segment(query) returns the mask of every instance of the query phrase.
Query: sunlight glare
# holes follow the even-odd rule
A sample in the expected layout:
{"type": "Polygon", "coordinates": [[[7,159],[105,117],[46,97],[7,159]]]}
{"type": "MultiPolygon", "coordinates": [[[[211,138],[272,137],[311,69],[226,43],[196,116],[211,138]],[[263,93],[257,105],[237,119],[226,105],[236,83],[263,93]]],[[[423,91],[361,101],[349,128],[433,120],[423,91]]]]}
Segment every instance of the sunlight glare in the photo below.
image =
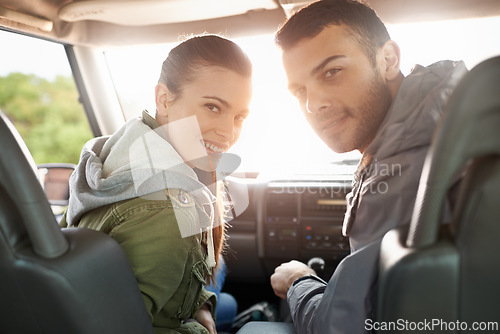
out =
{"type": "MultiPolygon", "coordinates": [[[[281,53],[274,44],[273,34],[234,39],[251,58],[253,65],[254,95],[252,101],[250,114],[245,122],[240,139],[230,151],[242,157],[241,171],[264,171],[283,174],[296,173],[326,174],[334,172],[332,162],[359,157],[359,153],[352,152],[341,155],[333,152],[315,135],[299,109],[298,104],[287,89],[286,77],[281,62],[281,53]]],[[[500,54],[500,17],[393,25],[387,26],[392,39],[397,42],[401,50],[401,69],[404,75],[408,75],[416,63],[426,66],[443,59],[464,60],[469,69],[486,59],[500,54]]],[[[135,117],[145,108],[154,112],[154,90],[163,61],[174,44],[136,47],[106,51],[106,55],[126,118],[135,117]]]]}

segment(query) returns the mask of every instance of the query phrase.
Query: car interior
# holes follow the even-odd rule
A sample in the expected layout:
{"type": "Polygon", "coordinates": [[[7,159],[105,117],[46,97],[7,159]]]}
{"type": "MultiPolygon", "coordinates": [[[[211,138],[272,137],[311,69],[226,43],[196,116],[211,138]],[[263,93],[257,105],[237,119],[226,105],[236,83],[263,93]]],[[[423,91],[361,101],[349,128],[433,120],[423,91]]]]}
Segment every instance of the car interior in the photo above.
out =
{"type": "MultiPolygon", "coordinates": [[[[411,24],[429,24],[433,34],[440,28],[434,22],[449,22],[464,25],[461,20],[469,20],[479,29],[466,40],[489,45],[490,51],[470,57],[470,72],[453,95],[427,157],[416,201],[410,226],[388,232],[381,249],[377,320],[382,321],[429,318],[471,321],[498,319],[500,304],[500,264],[497,219],[499,213],[500,145],[498,131],[500,127],[500,30],[479,30],[480,22],[494,22],[493,27],[500,27],[500,2],[496,0],[457,1],[369,0],[370,4],[385,23],[403,28],[411,24]],[[440,222],[444,199],[452,178],[459,172],[467,173],[451,223],[443,227],[440,222]]],[[[14,122],[0,96],[0,171],[0,275],[2,295],[0,329],[3,333],[153,333],[132,271],[120,246],[101,233],[83,229],[60,229],[58,223],[68,203],[68,179],[79,160],[63,161],[56,156],[35,162],[36,153],[22,135],[23,124],[14,122]]],[[[0,34],[52,43],[62,50],[77,91],[75,100],[81,107],[91,137],[110,135],[151,103],[159,69],[158,64],[184,35],[216,33],[246,44],[248,54],[262,57],[280,75],[278,63],[253,38],[263,36],[272,43],[272,35],[294,11],[311,2],[303,0],[212,1],[192,0],[0,0],[0,34]]],[[[350,252],[349,240],[341,234],[346,201],[360,156],[357,152],[334,155],[316,139],[305,140],[307,124],[297,111],[300,127],[288,129],[290,137],[257,138],[235,145],[235,153],[242,156],[242,167],[227,178],[228,188],[241,189],[245,193],[229,229],[228,249],[225,259],[228,272],[223,290],[233,295],[238,302],[240,325],[251,320],[291,322],[287,304],[273,293],[269,279],[277,265],[294,259],[307,263],[327,282],[337,266],[350,252]],[[266,171],[254,167],[265,160],[269,167],[266,171]],[[273,152],[268,154],[259,148],[268,144],[273,152]],[[310,162],[306,169],[296,161],[310,162]],[[309,148],[314,145],[321,146],[318,152],[309,148]]],[[[256,132],[269,133],[276,131],[272,123],[284,123],[283,116],[290,109],[288,101],[264,101],[266,113],[282,108],[283,113],[247,120],[256,132]]],[[[43,48],[18,51],[2,47],[0,54],[14,53],[13,58],[0,58],[7,68],[14,57],[43,55],[43,48]]],[[[40,60],[27,65],[48,68],[52,66],[40,60]]],[[[474,49],[466,42],[459,50],[474,49]]],[[[270,87],[262,83],[260,90],[269,91],[270,87]]],[[[56,129],[45,137],[56,136],[56,129]]]]}
{"type": "Polygon", "coordinates": [[[153,333],[152,327],[127,257],[119,245],[102,233],[86,229],[59,229],[44,192],[37,179],[36,167],[28,149],[15,129],[6,116],[2,114],[0,124],[2,141],[4,148],[0,165],[2,176],[0,222],[2,234],[2,262],[1,269],[3,285],[2,290],[3,301],[1,308],[3,313],[2,332],[10,333],[64,332],[73,333],[153,333]]]}

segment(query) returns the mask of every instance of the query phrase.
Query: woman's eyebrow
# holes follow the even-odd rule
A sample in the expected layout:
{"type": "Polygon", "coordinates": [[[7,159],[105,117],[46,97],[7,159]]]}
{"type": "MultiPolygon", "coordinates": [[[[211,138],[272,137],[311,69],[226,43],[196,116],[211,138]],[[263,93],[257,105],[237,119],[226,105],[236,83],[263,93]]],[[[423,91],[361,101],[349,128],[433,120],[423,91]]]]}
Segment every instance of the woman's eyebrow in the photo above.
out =
{"type": "Polygon", "coordinates": [[[204,96],[202,97],[208,99],[212,99],[216,100],[227,108],[231,107],[230,106],[230,105],[227,101],[216,96],[204,96]]]}

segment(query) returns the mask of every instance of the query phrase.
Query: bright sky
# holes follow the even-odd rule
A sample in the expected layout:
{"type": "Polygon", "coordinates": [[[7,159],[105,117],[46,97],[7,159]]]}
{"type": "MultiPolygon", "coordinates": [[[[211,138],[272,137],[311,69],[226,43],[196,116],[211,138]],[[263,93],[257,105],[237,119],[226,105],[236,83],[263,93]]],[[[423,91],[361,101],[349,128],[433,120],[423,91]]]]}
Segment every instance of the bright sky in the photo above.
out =
{"type": "Polygon", "coordinates": [[[0,53],[0,76],[4,76],[12,72],[32,73],[45,78],[52,79],[57,75],[72,76],[71,71],[62,45],[57,44],[17,34],[0,31],[0,45],[2,45],[2,50],[0,53]]]}
{"type": "MultiPolygon", "coordinates": [[[[246,38],[236,40],[252,59],[254,66],[254,96],[251,115],[246,121],[240,141],[234,147],[232,151],[242,156],[246,169],[261,169],[264,164],[268,171],[281,171],[284,164],[295,166],[301,170],[301,164],[319,166],[326,162],[343,158],[332,152],[317,138],[306,124],[295,102],[286,89],[286,83],[278,50],[273,46],[273,39],[271,35],[246,38]]],[[[425,66],[442,59],[464,60],[469,69],[481,61],[496,55],[500,55],[500,17],[427,23],[416,26],[411,24],[387,26],[392,39],[400,45],[402,57],[401,68],[405,75],[409,73],[414,64],[418,63],[425,66]]],[[[154,87],[157,81],[162,62],[169,50],[169,46],[156,46],[144,48],[119,49],[106,53],[117,88],[126,107],[125,113],[130,116],[135,116],[144,108],[154,110],[154,87]]],[[[67,75],[71,74],[62,46],[32,39],[0,31],[0,41],[2,48],[0,55],[0,76],[15,71],[34,73],[43,77],[52,78],[58,74],[67,75]],[[17,52],[9,52],[9,50],[22,50],[17,52]]]]}

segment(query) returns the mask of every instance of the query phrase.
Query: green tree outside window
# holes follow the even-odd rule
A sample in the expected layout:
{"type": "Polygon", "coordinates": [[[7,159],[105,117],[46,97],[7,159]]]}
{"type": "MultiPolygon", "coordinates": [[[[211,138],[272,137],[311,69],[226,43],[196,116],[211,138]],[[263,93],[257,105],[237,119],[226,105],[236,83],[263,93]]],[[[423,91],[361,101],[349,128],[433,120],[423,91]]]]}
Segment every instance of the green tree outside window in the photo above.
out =
{"type": "Polygon", "coordinates": [[[78,100],[78,93],[72,77],[58,76],[51,81],[32,74],[11,73],[8,75],[0,78],[0,108],[10,119],[14,124],[26,143],[37,164],[54,162],[71,163],[77,163],[82,148],[85,142],[93,137],[85,114],[82,106],[78,100]]]}

